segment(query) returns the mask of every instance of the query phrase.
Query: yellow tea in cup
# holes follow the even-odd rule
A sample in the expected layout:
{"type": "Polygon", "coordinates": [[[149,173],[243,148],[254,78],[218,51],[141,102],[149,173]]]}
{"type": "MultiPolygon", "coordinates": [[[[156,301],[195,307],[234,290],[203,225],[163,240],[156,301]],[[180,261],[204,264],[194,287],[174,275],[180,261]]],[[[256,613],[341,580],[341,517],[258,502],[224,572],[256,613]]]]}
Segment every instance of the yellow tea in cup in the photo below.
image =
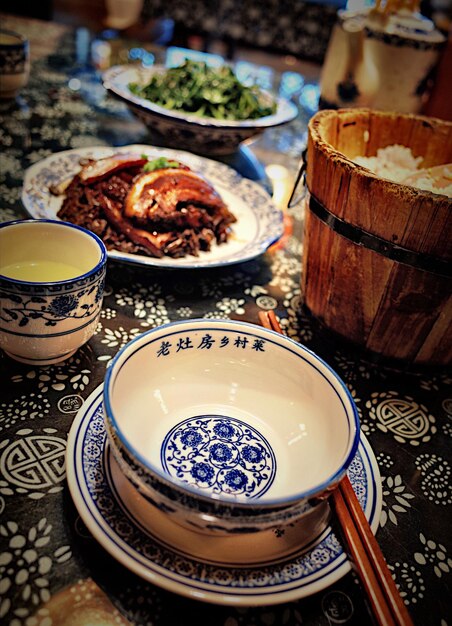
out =
{"type": "Polygon", "coordinates": [[[4,266],[0,266],[0,274],[13,279],[31,282],[55,282],[72,278],[79,276],[83,273],[79,267],[61,261],[43,260],[37,260],[35,261],[25,261],[13,263],[4,266]]]}
{"type": "Polygon", "coordinates": [[[54,220],[39,219],[0,223],[0,347],[8,355],[18,361],[39,366],[64,361],[89,340],[95,331],[101,311],[106,269],[107,254],[104,243],[93,233],[76,225],[54,220]]]}
{"type": "Polygon", "coordinates": [[[46,283],[72,279],[82,276],[96,266],[100,258],[101,254],[98,243],[92,238],[82,234],[75,228],[65,227],[60,222],[60,227],[44,222],[39,227],[34,223],[24,221],[14,229],[0,230],[0,275],[13,280],[27,281],[37,283],[46,283]]]}

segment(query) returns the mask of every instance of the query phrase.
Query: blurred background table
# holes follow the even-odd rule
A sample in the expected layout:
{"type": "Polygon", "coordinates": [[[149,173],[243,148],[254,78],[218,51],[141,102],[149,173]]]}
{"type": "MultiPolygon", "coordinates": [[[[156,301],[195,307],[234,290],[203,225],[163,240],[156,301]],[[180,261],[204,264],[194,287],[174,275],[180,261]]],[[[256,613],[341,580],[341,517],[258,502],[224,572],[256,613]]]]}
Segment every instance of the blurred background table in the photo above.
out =
{"type": "MultiPolygon", "coordinates": [[[[416,626],[445,626],[452,623],[451,594],[452,544],[451,539],[452,393],[450,372],[389,365],[328,334],[303,308],[300,290],[303,217],[302,204],[285,211],[287,231],[281,242],[257,259],[231,267],[206,270],[167,271],[109,262],[106,293],[100,323],[94,338],[65,364],[36,368],[0,356],[0,378],[3,390],[0,401],[0,621],[13,626],[112,624],[258,626],[344,624],[363,626],[370,623],[363,596],[353,572],[320,592],[297,602],[260,608],[220,607],[180,597],[141,580],[112,559],[85,530],[66,486],[64,456],[67,436],[75,414],[89,394],[103,381],[106,367],[119,348],[136,335],[156,325],[191,317],[230,318],[258,323],[258,311],[275,309],[285,332],[322,356],[344,379],[356,402],[364,431],[375,453],[382,478],[383,508],[377,537],[416,626]]],[[[29,83],[14,102],[1,102],[0,220],[6,221],[27,216],[20,200],[24,169],[56,151],[80,147],[153,143],[145,127],[131,116],[125,106],[107,95],[100,82],[100,68],[119,62],[163,62],[171,51],[153,44],[119,38],[115,33],[100,37],[85,28],[2,15],[2,27],[20,31],[31,39],[32,70],[29,83]]],[[[316,67],[306,63],[304,75],[291,57],[279,57],[271,65],[251,54],[234,58],[240,72],[253,74],[261,85],[292,99],[300,109],[297,120],[249,142],[240,152],[222,160],[269,188],[275,184],[276,201],[284,208],[306,143],[307,122],[317,108],[318,88],[316,67]]]]}

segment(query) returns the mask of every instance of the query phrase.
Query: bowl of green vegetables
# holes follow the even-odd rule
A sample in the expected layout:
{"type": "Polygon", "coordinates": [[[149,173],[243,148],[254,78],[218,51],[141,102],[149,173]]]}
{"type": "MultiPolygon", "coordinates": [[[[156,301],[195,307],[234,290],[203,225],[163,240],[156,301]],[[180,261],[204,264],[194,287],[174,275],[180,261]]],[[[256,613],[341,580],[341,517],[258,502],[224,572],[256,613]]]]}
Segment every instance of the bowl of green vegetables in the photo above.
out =
{"type": "Polygon", "coordinates": [[[189,150],[203,154],[229,154],[234,152],[242,141],[259,134],[270,128],[288,123],[298,115],[297,107],[286,99],[274,96],[255,85],[246,85],[239,81],[230,66],[211,67],[203,62],[186,60],[181,66],[169,68],[157,65],[146,67],[136,64],[113,66],[103,74],[103,83],[108,92],[125,103],[136,117],[140,119],[150,130],[155,142],[165,146],[189,150]]]}

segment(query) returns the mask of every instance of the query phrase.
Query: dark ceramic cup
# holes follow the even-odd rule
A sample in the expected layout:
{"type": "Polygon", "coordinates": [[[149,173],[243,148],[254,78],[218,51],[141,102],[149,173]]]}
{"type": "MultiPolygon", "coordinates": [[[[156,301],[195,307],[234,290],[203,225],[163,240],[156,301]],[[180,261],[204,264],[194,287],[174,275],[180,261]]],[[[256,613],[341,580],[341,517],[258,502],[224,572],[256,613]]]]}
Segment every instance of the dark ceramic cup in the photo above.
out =
{"type": "Polygon", "coordinates": [[[20,89],[26,85],[28,81],[30,64],[29,59],[29,44],[27,39],[21,34],[8,30],[0,29],[0,98],[5,99],[10,98],[14,98],[20,89]]]}

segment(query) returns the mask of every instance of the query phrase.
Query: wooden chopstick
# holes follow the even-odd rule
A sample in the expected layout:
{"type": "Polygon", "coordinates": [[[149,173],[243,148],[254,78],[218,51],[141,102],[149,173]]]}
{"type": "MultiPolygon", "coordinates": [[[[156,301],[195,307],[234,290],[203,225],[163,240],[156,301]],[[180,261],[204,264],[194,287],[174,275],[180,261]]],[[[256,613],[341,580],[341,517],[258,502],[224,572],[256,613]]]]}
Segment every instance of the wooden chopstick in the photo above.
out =
{"type": "Polygon", "coordinates": [[[260,311],[258,314],[259,320],[261,325],[265,328],[272,330],[281,334],[283,334],[282,328],[279,323],[273,310],[269,311],[260,311]]]}
{"type": "MultiPolygon", "coordinates": [[[[340,482],[337,488],[332,490],[330,498],[352,561],[361,583],[366,593],[372,612],[377,624],[381,626],[414,626],[411,618],[396,585],[382,553],[379,545],[374,536],[347,475],[340,482]]],[[[274,311],[261,311],[258,315],[261,325],[266,328],[282,334],[282,330],[274,311]]]]}
{"type": "Polygon", "coordinates": [[[357,498],[349,479],[347,475],[339,482],[339,488],[333,492],[333,497],[340,492],[346,504],[350,516],[358,533],[361,542],[365,549],[373,568],[378,581],[397,624],[409,626],[413,623],[385,560],[380,547],[371,529],[357,498]]]}
{"type": "MultiPolygon", "coordinates": [[[[378,580],[371,561],[361,541],[361,537],[355,525],[349,509],[340,487],[332,491],[330,496],[336,516],[339,521],[342,534],[347,546],[349,555],[366,594],[370,608],[377,624],[383,626],[396,626],[397,623],[394,618],[383,591],[378,580]]],[[[399,622],[400,625],[405,622],[399,622]]]]}

